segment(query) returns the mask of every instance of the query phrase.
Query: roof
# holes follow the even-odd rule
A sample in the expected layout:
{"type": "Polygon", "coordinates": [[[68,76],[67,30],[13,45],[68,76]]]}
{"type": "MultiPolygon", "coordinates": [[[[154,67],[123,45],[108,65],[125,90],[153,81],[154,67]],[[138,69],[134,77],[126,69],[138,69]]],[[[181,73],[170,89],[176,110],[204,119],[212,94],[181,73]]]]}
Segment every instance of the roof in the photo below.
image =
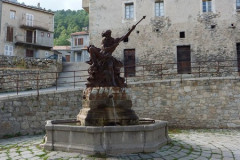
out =
{"type": "Polygon", "coordinates": [[[88,35],[90,34],[86,31],[82,31],[80,32],[76,32],[71,34],[71,36],[78,35],[88,35]]]}
{"type": "Polygon", "coordinates": [[[34,6],[30,6],[23,4],[25,3],[20,3],[8,0],[0,0],[1,1],[5,3],[6,3],[18,6],[25,8],[31,9],[43,12],[51,14],[55,15],[54,14],[54,12],[53,11],[44,9],[40,7],[34,6]]]}
{"type": "Polygon", "coordinates": [[[54,45],[53,50],[71,50],[71,46],[55,46],[54,45]]]}

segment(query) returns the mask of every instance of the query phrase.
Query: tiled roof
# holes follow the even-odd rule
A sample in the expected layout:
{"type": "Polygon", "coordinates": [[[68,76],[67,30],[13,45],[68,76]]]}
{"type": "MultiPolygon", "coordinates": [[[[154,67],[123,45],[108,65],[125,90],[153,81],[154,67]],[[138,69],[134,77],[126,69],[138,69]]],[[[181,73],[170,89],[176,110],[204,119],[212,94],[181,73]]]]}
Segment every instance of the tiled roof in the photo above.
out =
{"type": "Polygon", "coordinates": [[[55,46],[54,45],[53,50],[71,50],[71,46],[55,46]]]}
{"type": "Polygon", "coordinates": [[[88,35],[89,33],[85,31],[80,31],[82,32],[76,32],[71,34],[71,36],[78,35],[88,35]]]}
{"type": "Polygon", "coordinates": [[[26,8],[40,11],[51,14],[55,14],[54,13],[53,11],[44,9],[40,7],[34,6],[25,5],[24,3],[20,3],[7,0],[0,0],[0,1],[14,5],[26,8]]]}

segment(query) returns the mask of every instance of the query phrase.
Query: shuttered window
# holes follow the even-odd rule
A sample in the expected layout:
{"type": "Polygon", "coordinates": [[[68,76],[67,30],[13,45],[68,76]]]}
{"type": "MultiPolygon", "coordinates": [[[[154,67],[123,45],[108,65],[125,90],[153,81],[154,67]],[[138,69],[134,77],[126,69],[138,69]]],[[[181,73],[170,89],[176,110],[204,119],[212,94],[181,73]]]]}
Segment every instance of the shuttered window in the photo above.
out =
{"type": "Polygon", "coordinates": [[[78,44],[78,39],[77,38],[73,39],[75,40],[75,46],[79,45],[78,44]]]}
{"type": "Polygon", "coordinates": [[[78,38],[78,45],[83,45],[83,38],[78,38]]]}
{"type": "Polygon", "coordinates": [[[13,27],[8,26],[7,28],[6,41],[11,42],[13,42],[13,27]]]}

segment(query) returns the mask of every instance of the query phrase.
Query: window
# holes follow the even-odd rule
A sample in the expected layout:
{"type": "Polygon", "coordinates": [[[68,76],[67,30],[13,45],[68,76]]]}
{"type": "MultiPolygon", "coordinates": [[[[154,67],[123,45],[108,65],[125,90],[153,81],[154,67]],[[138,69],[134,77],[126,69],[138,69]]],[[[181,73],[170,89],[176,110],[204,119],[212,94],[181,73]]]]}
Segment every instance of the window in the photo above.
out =
{"type": "Polygon", "coordinates": [[[8,56],[12,56],[13,54],[13,46],[9,45],[5,45],[4,54],[4,55],[8,56]]]}
{"type": "Polygon", "coordinates": [[[125,5],[125,19],[133,19],[134,17],[134,7],[133,3],[128,3],[126,4],[125,5]]]}
{"type": "Polygon", "coordinates": [[[34,57],[34,51],[29,49],[26,49],[26,57],[34,57]]]}
{"type": "Polygon", "coordinates": [[[41,32],[41,37],[44,37],[44,32],[41,32]]]}
{"type": "Polygon", "coordinates": [[[15,19],[16,13],[16,11],[10,10],[10,19],[15,19]]]}
{"type": "Polygon", "coordinates": [[[240,0],[236,0],[236,9],[240,10],[240,0]]]}
{"type": "Polygon", "coordinates": [[[27,12],[26,17],[26,25],[29,26],[33,26],[33,24],[34,16],[32,14],[28,14],[27,12]]]}
{"type": "Polygon", "coordinates": [[[78,38],[78,45],[83,45],[83,38],[78,38]]]}
{"type": "Polygon", "coordinates": [[[162,1],[156,1],[155,4],[155,16],[160,17],[160,16],[164,16],[164,2],[162,1]]]}
{"type": "Polygon", "coordinates": [[[203,12],[212,12],[212,0],[202,0],[202,8],[203,12]]]}
{"type": "Polygon", "coordinates": [[[47,37],[50,37],[50,33],[47,33],[47,37]]]}
{"type": "Polygon", "coordinates": [[[49,55],[49,53],[47,52],[45,52],[45,57],[48,57],[49,55]]]}
{"type": "Polygon", "coordinates": [[[7,29],[6,41],[11,42],[13,42],[13,27],[8,26],[7,29]]]}
{"type": "Polygon", "coordinates": [[[185,38],[185,32],[180,32],[180,38],[185,38]]]}
{"type": "Polygon", "coordinates": [[[75,46],[79,45],[78,44],[78,39],[77,38],[73,39],[75,40],[75,46]]]}

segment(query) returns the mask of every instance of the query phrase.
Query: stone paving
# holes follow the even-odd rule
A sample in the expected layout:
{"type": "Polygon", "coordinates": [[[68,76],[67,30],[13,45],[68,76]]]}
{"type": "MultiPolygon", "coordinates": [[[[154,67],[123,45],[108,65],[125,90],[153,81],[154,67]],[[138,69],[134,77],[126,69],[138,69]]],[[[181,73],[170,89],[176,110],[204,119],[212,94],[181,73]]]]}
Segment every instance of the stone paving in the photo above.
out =
{"type": "Polygon", "coordinates": [[[122,155],[118,155],[110,156],[112,155],[102,156],[90,156],[84,155],[77,153],[70,153],[55,151],[50,152],[45,150],[40,147],[40,144],[43,143],[43,135],[33,136],[26,136],[8,139],[4,139],[0,140],[0,160],[55,160],[102,160],[100,159],[115,160],[119,159],[128,160],[153,159],[154,160],[209,160],[240,160],[240,130],[178,130],[174,130],[169,133],[172,142],[153,153],[143,154],[145,153],[122,155]]]}

